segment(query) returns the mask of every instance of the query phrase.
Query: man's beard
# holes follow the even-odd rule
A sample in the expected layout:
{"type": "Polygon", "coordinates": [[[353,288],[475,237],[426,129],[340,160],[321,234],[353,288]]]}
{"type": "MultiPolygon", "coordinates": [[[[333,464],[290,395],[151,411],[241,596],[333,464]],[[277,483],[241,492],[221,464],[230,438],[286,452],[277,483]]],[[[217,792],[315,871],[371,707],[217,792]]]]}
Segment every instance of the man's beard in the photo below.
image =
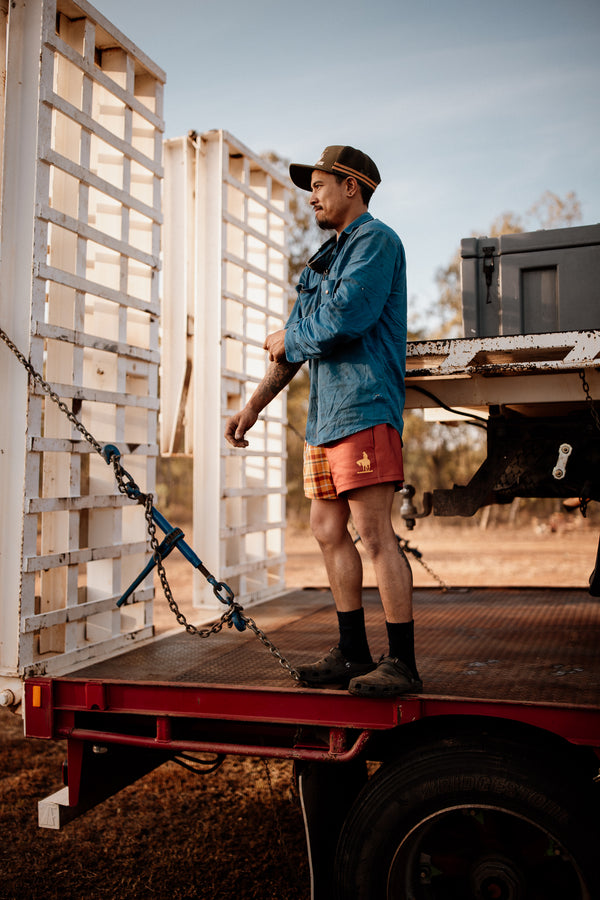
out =
{"type": "Polygon", "coordinates": [[[334,229],[334,225],[330,221],[326,219],[316,220],[318,227],[322,230],[328,231],[334,229]]]}

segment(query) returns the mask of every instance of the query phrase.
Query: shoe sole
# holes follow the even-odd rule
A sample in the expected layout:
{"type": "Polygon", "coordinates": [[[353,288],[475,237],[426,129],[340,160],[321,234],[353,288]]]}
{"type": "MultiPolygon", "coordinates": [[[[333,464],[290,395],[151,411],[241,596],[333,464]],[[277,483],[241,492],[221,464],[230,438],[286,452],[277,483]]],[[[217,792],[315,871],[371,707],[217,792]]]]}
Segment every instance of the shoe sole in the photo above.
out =
{"type": "Polygon", "coordinates": [[[408,694],[417,694],[423,692],[423,684],[417,682],[403,687],[365,686],[358,685],[353,688],[350,681],[348,688],[349,692],[355,696],[359,696],[375,698],[386,698],[408,694]]]}
{"type": "Polygon", "coordinates": [[[376,664],[375,664],[359,672],[356,671],[351,674],[340,673],[338,674],[307,676],[309,677],[302,676],[301,668],[297,670],[303,684],[310,687],[326,687],[334,685],[339,685],[346,689],[353,679],[370,673],[376,668],[376,664]]]}

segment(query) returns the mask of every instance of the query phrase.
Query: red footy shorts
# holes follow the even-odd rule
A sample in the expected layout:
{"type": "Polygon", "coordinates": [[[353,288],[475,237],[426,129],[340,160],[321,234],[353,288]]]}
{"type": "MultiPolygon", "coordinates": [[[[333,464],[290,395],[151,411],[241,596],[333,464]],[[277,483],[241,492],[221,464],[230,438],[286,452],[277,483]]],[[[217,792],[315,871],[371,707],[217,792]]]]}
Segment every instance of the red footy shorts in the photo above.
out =
{"type": "Polygon", "coordinates": [[[307,497],[313,499],[335,499],[346,491],[375,484],[394,482],[399,489],[404,479],[401,435],[389,424],[380,424],[339,440],[329,445],[314,447],[305,443],[304,452],[304,490],[307,497]]]}

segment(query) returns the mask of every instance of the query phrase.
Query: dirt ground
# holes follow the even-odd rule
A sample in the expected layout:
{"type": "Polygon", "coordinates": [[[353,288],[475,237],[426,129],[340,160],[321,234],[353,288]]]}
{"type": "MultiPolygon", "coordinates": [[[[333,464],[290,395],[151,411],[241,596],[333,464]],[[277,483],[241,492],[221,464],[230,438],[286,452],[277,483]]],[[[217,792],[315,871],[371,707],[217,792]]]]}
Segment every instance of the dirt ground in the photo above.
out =
{"type": "MultiPolygon", "coordinates": [[[[511,585],[520,586],[587,586],[590,573],[594,569],[599,530],[577,514],[572,517],[557,516],[544,523],[535,522],[518,528],[498,527],[481,528],[475,523],[467,525],[446,525],[430,520],[418,522],[412,532],[397,524],[397,533],[408,542],[408,555],[416,587],[434,586],[439,579],[451,586],[511,585]],[[422,554],[420,561],[410,552],[411,548],[422,554]]],[[[286,579],[289,587],[327,585],[326,574],[313,538],[307,530],[290,529],[287,539],[287,558],[286,579]]],[[[362,552],[365,585],[375,585],[375,579],[372,569],[362,552]]]]}
{"type": "MultiPolygon", "coordinates": [[[[308,900],[310,894],[303,828],[290,762],[228,758],[214,775],[196,775],[170,762],[58,832],[37,829],[37,800],[60,788],[60,766],[65,754],[62,744],[23,739],[20,718],[2,709],[0,713],[0,825],[3,838],[0,853],[0,900],[97,900],[139,900],[189,898],[204,900],[308,900]]],[[[422,553],[422,560],[446,585],[557,585],[586,587],[595,562],[599,530],[578,516],[513,528],[450,527],[427,521],[408,534],[409,545],[422,553]]],[[[287,536],[287,586],[323,586],[327,580],[313,538],[303,529],[289,528],[287,536]]],[[[191,579],[199,575],[173,553],[167,561],[167,572],[176,598],[183,609],[190,609],[191,579]]],[[[160,631],[172,627],[175,621],[157,589],[156,620],[160,631]]],[[[417,587],[437,584],[434,577],[411,553],[410,557],[417,587]]],[[[374,584],[373,574],[365,563],[365,584],[374,584]]],[[[259,606],[251,613],[260,626],[259,606]]]]}

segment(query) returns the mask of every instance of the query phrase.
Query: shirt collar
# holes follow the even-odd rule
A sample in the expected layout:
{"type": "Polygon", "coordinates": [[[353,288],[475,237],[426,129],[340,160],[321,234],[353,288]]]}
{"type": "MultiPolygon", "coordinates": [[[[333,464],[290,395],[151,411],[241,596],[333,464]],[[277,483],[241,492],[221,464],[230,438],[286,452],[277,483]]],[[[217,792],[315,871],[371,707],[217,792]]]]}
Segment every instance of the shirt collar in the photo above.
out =
{"type": "Polygon", "coordinates": [[[327,270],[336,254],[341,248],[348,238],[350,234],[364,223],[373,219],[373,216],[367,211],[354,220],[340,233],[339,237],[334,236],[327,240],[309,260],[307,266],[320,274],[327,270]]]}
{"type": "Polygon", "coordinates": [[[366,222],[373,220],[373,216],[367,211],[358,217],[346,227],[340,236],[341,239],[342,235],[349,234],[357,228],[366,222]]]}

